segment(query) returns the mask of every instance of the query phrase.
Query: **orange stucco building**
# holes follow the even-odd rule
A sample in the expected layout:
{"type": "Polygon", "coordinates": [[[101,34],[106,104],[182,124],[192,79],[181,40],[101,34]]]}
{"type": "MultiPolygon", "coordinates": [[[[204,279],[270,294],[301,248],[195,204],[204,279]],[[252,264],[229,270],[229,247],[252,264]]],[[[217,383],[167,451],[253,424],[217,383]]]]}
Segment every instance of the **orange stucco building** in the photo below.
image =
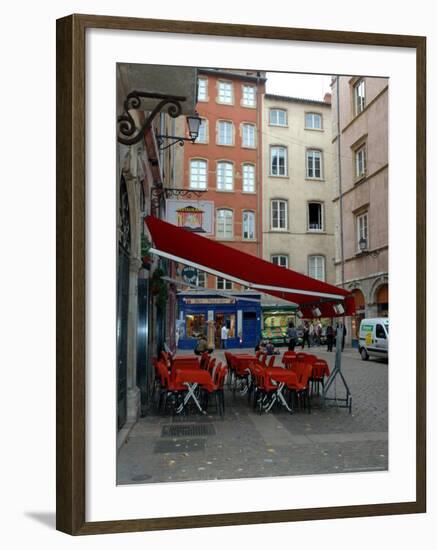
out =
{"type": "MultiPolygon", "coordinates": [[[[263,74],[246,71],[230,71],[207,69],[198,71],[198,95],[197,110],[202,121],[199,137],[195,143],[185,143],[183,176],[184,188],[204,191],[200,200],[212,202],[212,233],[209,237],[253,255],[262,257],[262,222],[261,217],[262,207],[261,181],[262,167],[262,140],[261,125],[262,99],[265,92],[265,78],[263,74]]],[[[232,289],[231,282],[217,281],[216,277],[204,274],[200,285],[209,288],[217,288],[232,289]]]]}

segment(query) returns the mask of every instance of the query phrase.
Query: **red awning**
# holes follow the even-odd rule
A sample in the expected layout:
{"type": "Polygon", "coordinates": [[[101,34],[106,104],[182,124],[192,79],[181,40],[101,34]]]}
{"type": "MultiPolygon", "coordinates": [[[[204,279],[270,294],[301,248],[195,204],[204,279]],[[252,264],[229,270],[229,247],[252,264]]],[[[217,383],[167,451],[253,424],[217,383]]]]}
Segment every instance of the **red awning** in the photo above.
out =
{"type": "Polygon", "coordinates": [[[154,247],[151,252],[229,280],[255,290],[269,294],[297,304],[306,318],[315,317],[313,309],[318,307],[322,317],[331,317],[339,315],[352,315],[355,310],[354,298],[348,291],[274,264],[189,231],[175,226],[152,216],[147,216],[145,221],[150,232],[154,247]],[[334,311],[334,305],[342,305],[338,311],[334,311]]]}

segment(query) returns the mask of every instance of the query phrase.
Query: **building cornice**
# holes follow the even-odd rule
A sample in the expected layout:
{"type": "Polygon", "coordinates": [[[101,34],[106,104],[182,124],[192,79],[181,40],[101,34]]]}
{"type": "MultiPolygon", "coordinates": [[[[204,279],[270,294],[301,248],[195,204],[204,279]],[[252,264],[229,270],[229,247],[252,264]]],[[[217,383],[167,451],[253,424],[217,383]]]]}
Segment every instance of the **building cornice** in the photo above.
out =
{"type": "Polygon", "coordinates": [[[223,70],[205,69],[201,68],[197,71],[199,75],[208,75],[220,77],[229,79],[233,79],[246,81],[254,83],[265,83],[268,79],[264,77],[253,76],[236,73],[223,70]]]}
{"type": "MultiPolygon", "coordinates": [[[[388,169],[388,163],[387,163],[375,171],[371,174],[361,179],[355,183],[354,183],[353,187],[350,188],[343,192],[341,195],[343,197],[352,192],[356,190],[356,188],[362,185],[377,175],[381,172],[386,169],[388,169]]],[[[340,195],[335,196],[331,201],[336,202],[340,199],[340,195]]]]}
{"type": "Polygon", "coordinates": [[[295,97],[272,94],[265,94],[265,100],[274,100],[285,101],[295,103],[302,103],[322,106],[327,108],[331,108],[331,104],[323,101],[295,97]]]}
{"type": "MultiPolygon", "coordinates": [[[[363,258],[367,258],[370,255],[376,252],[377,253],[382,252],[380,251],[388,250],[388,245],[382,245],[384,246],[377,247],[370,250],[365,253],[358,253],[354,255],[344,259],[343,263],[347,263],[352,261],[359,260],[363,258]]],[[[337,266],[337,265],[341,265],[341,260],[336,260],[338,261],[334,261],[334,265],[337,266]]],[[[374,276],[373,274],[372,277],[374,276]]]]}
{"type": "Polygon", "coordinates": [[[367,112],[374,103],[386,92],[387,92],[389,86],[388,85],[380,91],[365,107],[358,115],[354,116],[354,117],[341,131],[341,133],[343,133],[360,118],[363,114],[367,112]]]}

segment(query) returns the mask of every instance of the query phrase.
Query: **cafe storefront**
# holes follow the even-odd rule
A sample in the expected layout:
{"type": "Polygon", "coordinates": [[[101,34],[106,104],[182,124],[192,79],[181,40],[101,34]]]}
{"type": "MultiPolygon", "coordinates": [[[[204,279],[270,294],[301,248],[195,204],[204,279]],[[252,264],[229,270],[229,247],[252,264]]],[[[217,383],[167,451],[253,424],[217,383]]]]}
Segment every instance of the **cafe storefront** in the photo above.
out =
{"type": "Polygon", "coordinates": [[[204,335],[208,341],[208,345],[216,349],[220,348],[221,330],[224,325],[228,328],[228,348],[246,348],[255,347],[261,336],[261,309],[260,294],[248,292],[226,296],[218,296],[214,294],[200,294],[188,291],[178,293],[178,316],[177,327],[179,349],[194,349],[200,335],[204,335]]]}
{"type": "Polygon", "coordinates": [[[289,322],[293,322],[294,325],[297,326],[296,307],[272,305],[262,306],[262,335],[263,339],[271,341],[274,345],[278,346],[285,345],[288,340],[286,334],[289,322]]]}

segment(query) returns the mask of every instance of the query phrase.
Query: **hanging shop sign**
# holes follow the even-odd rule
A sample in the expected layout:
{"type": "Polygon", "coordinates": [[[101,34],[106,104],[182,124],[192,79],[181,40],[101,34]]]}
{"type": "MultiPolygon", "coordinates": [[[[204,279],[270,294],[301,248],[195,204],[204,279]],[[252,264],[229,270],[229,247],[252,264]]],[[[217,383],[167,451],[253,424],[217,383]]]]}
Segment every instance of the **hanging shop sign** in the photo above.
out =
{"type": "Polygon", "coordinates": [[[166,221],[172,224],[196,233],[200,233],[204,235],[213,235],[214,222],[213,218],[214,214],[214,205],[213,201],[190,200],[192,201],[169,199],[166,202],[166,221]]]}

